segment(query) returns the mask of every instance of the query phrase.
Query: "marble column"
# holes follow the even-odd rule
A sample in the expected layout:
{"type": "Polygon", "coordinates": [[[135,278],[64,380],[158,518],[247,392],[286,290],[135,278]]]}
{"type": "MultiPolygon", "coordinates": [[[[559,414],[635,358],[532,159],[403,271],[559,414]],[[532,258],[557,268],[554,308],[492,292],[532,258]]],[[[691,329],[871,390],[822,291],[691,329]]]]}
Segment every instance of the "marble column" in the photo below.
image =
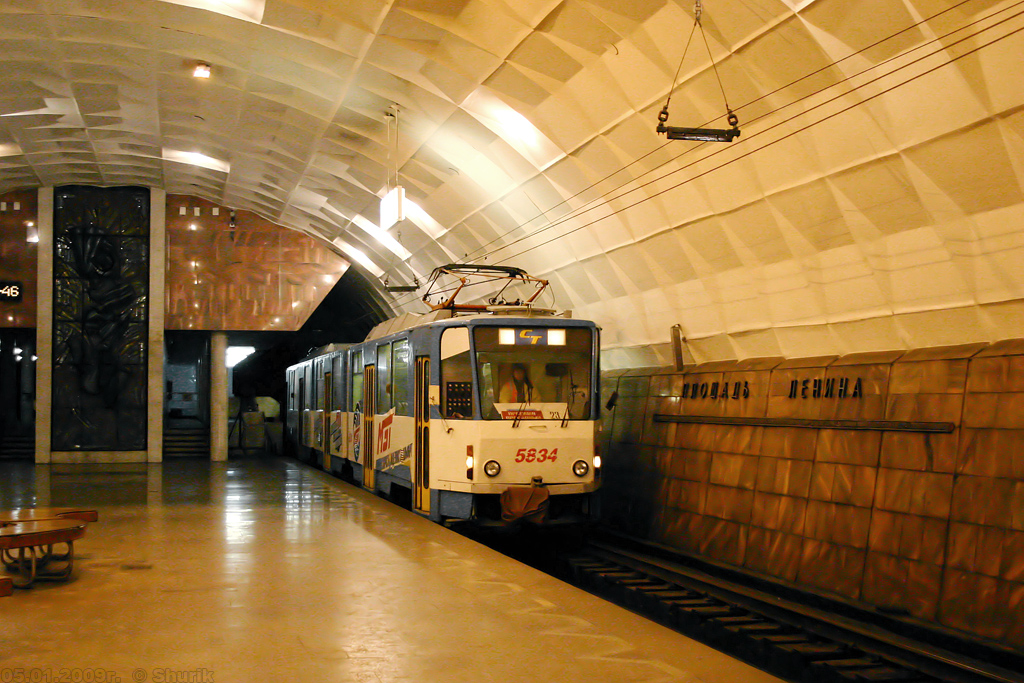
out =
{"type": "Polygon", "coordinates": [[[165,311],[166,235],[165,215],[166,207],[166,192],[160,189],[150,189],[150,196],[149,314],[148,346],[148,391],[147,460],[151,463],[162,462],[163,454],[164,355],[165,351],[164,333],[165,311]]]}
{"type": "Polygon", "coordinates": [[[35,408],[35,462],[41,464],[51,462],[52,387],[53,291],[54,284],[53,275],[53,221],[54,187],[39,187],[37,225],[39,241],[37,247],[38,268],[37,273],[36,389],[35,408]]]}
{"type": "Polygon", "coordinates": [[[227,333],[214,331],[211,335],[210,354],[210,456],[211,461],[226,461],[228,457],[228,400],[226,356],[227,346],[227,333]]]}

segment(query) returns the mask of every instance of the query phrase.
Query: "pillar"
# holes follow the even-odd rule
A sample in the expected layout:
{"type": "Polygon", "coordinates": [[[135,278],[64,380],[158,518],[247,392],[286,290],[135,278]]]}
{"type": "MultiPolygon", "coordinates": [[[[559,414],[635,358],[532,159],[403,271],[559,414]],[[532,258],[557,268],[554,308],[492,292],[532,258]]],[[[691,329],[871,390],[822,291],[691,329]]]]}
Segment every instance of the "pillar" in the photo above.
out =
{"type": "Polygon", "coordinates": [[[35,443],[35,462],[39,464],[49,463],[51,459],[52,353],[53,315],[53,219],[54,187],[43,187],[38,190],[38,205],[37,225],[39,241],[37,247],[37,310],[36,355],[35,443]]]}
{"type": "Polygon", "coordinates": [[[164,402],[164,363],[165,345],[164,338],[166,251],[165,227],[166,194],[164,190],[150,189],[150,221],[148,357],[147,379],[148,389],[147,458],[150,463],[162,462],[164,402]]]}
{"type": "Polygon", "coordinates": [[[226,358],[227,344],[227,335],[224,331],[211,333],[210,356],[210,455],[211,461],[226,461],[228,457],[228,399],[226,358]]]}

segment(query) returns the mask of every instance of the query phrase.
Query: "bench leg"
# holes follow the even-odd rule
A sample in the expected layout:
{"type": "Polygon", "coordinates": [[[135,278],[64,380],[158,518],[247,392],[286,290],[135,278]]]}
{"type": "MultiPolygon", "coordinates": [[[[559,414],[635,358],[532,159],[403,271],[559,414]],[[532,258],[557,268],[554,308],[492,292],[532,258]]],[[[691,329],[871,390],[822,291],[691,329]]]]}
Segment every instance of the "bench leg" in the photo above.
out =
{"type": "Polygon", "coordinates": [[[44,559],[58,563],[63,562],[64,566],[57,570],[48,570],[41,564],[37,566],[34,580],[47,580],[60,581],[67,580],[72,573],[74,560],[74,545],[73,541],[66,542],[67,550],[64,554],[58,555],[52,555],[52,546],[49,546],[43,555],[44,559]]]}
{"type": "Polygon", "coordinates": [[[52,553],[52,546],[45,547],[31,547],[19,548],[16,556],[12,551],[2,550],[2,558],[7,570],[17,575],[13,580],[13,586],[20,588],[30,588],[36,581],[43,580],[60,581],[67,580],[73,571],[74,559],[74,548],[73,541],[66,542],[67,550],[64,554],[56,555],[52,553]],[[50,562],[64,563],[64,566],[56,570],[45,570],[44,567],[50,562]]]}
{"type": "Polygon", "coordinates": [[[0,549],[0,557],[6,569],[13,572],[18,570],[19,563],[17,555],[9,549],[0,549]]]}
{"type": "MultiPolygon", "coordinates": [[[[18,588],[30,588],[35,581],[37,568],[37,559],[35,547],[18,548],[17,561],[13,571],[15,571],[19,578],[12,579],[13,585],[18,588]]],[[[13,568],[8,564],[8,570],[13,568]]]]}
{"type": "Polygon", "coordinates": [[[68,562],[71,552],[71,544],[67,543],[68,547],[68,551],[62,554],[58,554],[54,552],[55,543],[47,546],[45,551],[39,559],[40,568],[52,561],[63,562],[68,562]]]}

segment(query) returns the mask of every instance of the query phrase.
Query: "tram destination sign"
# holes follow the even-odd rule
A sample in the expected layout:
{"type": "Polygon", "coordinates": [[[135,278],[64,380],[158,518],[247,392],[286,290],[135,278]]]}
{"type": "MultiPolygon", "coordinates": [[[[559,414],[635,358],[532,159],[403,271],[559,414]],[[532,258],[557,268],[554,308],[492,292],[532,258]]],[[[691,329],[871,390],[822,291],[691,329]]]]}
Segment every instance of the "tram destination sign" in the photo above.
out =
{"type": "Polygon", "coordinates": [[[0,302],[19,302],[22,300],[23,286],[21,282],[17,281],[4,281],[0,280],[0,302]]]}

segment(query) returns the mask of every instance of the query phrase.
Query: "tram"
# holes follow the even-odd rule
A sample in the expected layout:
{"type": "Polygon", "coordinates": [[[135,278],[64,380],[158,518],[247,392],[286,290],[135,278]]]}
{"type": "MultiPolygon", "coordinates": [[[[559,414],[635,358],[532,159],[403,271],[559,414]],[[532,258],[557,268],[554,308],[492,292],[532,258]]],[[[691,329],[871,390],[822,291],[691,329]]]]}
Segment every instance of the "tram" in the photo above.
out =
{"type": "Polygon", "coordinates": [[[407,314],[376,326],[363,343],[322,347],[287,370],[286,447],[292,455],[403,504],[438,523],[464,519],[482,526],[520,524],[556,525],[579,524],[596,519],[602,460],[597,450],[599,423],[599,328],[593,323],[537,306],[537,297],[549,284],[512,267],[454,264],[434,270],[423,299],[433,309],[425,315],[407,314]],[[458,304],[457,299],[469,287],[483,284],[500,290],[483,304],[458,304]],[[508,301],[508,292],[534,286],[533,297],[508,301]]]}

